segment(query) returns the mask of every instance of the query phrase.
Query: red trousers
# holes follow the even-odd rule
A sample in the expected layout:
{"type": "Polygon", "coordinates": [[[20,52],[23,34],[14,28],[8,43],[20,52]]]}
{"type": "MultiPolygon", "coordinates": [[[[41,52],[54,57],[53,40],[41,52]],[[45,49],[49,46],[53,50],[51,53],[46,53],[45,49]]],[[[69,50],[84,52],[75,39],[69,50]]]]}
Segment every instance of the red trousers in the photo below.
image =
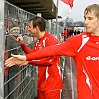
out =
{"type": "Polygon", "coordinates": [[[50,91],[44,91],[38,90],[38,99],[60,99],[60,90],[50,91]]]}

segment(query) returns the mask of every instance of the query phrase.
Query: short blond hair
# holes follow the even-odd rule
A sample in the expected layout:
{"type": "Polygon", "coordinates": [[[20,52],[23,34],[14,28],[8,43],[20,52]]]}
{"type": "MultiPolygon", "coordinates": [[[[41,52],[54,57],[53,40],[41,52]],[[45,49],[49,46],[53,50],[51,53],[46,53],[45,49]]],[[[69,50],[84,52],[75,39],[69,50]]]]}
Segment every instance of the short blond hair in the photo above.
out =
{"type": "Polygon", "coordinates": [[[87,6],[84,12],[84,16],[85,15],[89,13],[92,13],[92,11],[99,20],[99,4],[93,4],[88,6],[87,6]]]}

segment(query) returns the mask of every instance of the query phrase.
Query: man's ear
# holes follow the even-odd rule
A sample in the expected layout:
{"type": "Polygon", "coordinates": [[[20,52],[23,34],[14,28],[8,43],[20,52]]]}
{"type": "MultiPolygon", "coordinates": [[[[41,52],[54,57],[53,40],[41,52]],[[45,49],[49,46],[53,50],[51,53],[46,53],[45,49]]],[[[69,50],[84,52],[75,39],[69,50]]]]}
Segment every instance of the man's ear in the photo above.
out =
{"type": "Polygon", "coordinates": [[[39,30],[39,27],[37,26],[36,25],[36,29],[39,30]]]}

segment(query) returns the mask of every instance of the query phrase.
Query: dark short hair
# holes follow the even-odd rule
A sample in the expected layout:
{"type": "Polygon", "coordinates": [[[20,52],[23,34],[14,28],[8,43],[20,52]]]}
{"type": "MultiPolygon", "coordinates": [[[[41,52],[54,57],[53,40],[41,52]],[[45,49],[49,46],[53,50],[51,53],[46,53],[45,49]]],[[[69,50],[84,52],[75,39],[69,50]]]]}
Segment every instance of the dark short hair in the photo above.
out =
{"type": "Polygon", "coordinates": [[[40,17],[33,17],[35,18],[31,18],[29,21],[30,23],[31,21],[34,29],[37,25],[39,27],[40,31],[45,31],[46,25],[46,23],[44,19],[40,17]]]}

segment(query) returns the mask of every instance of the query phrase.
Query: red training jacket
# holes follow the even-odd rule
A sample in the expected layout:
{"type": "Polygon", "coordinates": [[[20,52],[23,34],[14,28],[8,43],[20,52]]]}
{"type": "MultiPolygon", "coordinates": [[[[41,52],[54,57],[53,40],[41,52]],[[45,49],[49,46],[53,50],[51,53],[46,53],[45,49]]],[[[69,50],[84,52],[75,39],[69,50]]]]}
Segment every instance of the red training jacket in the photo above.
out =
{"type": "Polygon", "coordinates": [[[43,50],[39,51],[29,54],[26,55],[27,60],[37,59],[50,56],[54,56],[53,57],[57,55],[68,56],[74,57],[73,58],[76,64],[77,70],[77,87],[78,95],[78,99],[99,99],[99,36],[93,36],[89,33],[85,32],[84,33],[77,35],[73,36],[69,38],[64,42],[63,43],[48,47],[44,48],[43,50]]]}
{"type": "MultiPolygon", "coordinates": [[[[38,66],[38,89],[43,90],[59,90],[63,88],[61,73],[60,68],[60,63],[59,56],[55,56],[55,57],[42,58],[37,60],[34,59],[29,61],[30,64],[38,66]]],[[[35,42],[34,47],[32,50],[28,48],[25,44],[22,44],[21,46],[26,54],[33,53],[38,50],[40,50],[45,47],[48,46],[58,44],[58,42],[54,36],[46,32],[44,36],[40,39],[39,39],[35,42]]],[[[43,53],[48,53],[48,51],[47,51],[43,53]]],[[[39,54],[36,55],[39,56],[39,54]]]]}

